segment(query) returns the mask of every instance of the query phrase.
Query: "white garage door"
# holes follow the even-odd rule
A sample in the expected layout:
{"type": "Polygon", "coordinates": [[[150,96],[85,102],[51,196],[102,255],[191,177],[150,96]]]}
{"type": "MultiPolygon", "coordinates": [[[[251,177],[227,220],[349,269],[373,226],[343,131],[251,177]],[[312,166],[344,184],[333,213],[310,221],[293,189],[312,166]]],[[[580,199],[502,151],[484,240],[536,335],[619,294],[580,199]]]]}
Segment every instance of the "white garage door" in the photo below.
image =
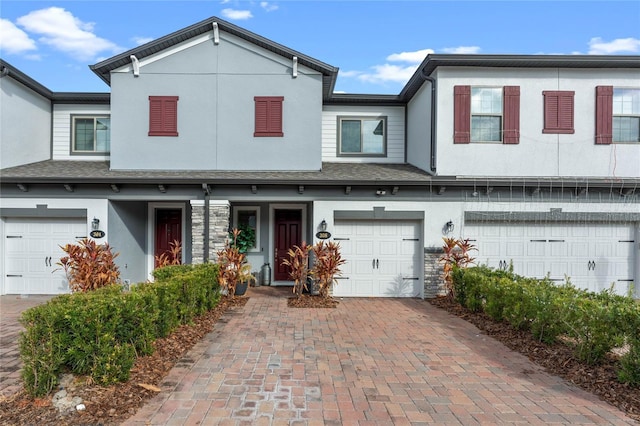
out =
{"type": "Polygon", "coordinates": [[[423,262],[420,226],[418,222],[404,221],[345,220],[335,222],[334,240],[340,244],[342,256],[348,261],[342,268],[343,274],[338,280],[338,284],[333,287],[333,296],[372,297],[421,297],[423,290],[422,273],[421,273],[423,262]]]}
{"type": "Polygon", "coordinates": [[[477,246],[477,263],[484,264],[494,268],[506,268],[512,261],[515,273],[528,277],[543,278],[548,274],[551,279],[558,282],[564,282],[565,274],[576,287],[598,292],[613,286],[616,293],[626,295],[634,276],[634,248],[633,227],[628,225],[584,224],[537,224],[533,225],[513,224],[486,224],[488,225],[466,226],[465,237],[473,240],[477,246]]]}
{"type": "Polygon", "coordinates": [[[87,227],[85,219],[55,219],[7,218],[5,222],[4,261],[4,293],[9,294],[56,294],[69,292],[68,284],[64,274],[56,264],[65,253],[59,247],[86,237],[87,227]]]}

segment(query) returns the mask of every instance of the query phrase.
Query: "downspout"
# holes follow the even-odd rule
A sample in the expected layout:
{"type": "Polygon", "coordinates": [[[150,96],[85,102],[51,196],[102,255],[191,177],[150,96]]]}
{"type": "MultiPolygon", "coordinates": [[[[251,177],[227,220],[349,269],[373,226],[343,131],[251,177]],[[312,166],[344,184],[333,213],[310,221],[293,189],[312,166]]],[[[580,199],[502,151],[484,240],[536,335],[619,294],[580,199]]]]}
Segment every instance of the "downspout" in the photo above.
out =
{"type": "Polygon", "coordinates": [[[423,68],[421,71],[421,77],[425,80],[431,83],[431,111],[430,124],[431,122],[430,131],[430,150],[431,154],[430,161],[430,168],[429,172],[432,176],[436,174],[436,81],[432,76],[426,75],[423,68]]]}
{"type": "Polygon", "coordinates": [[[209,239],[210,233],[209,228],[210,216],[209,212],[210,200],[210,196],[207,192],[205,195],[204,206],[205,211],[204,216],[204,237],[203,252],[204,250],[203,257],[203,263],[209,263],[209,239]]]}
{"type": "Polygon", "coordinates": [[[210,232],[209,228],[210,220],[210,199],[211,189],[209,185],[203,182],[202,187],[204,194],[204,227],[203,256],[203,263],[209,263],[209,244],[210,232]]]}

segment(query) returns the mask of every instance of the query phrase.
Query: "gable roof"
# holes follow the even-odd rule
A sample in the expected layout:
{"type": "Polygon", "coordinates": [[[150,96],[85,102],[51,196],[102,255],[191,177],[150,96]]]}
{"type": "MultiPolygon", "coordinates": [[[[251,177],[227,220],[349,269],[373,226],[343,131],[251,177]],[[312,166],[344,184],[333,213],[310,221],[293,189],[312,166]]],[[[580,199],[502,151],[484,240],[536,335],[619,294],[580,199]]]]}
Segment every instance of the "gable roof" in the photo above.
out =
{"type": "Polygon", "coordinates": [[[57,104],[71,103],[78,104],[82,103],[101,104],[108,104],[110,101],[110,93],[88,92],[54,92],[38,82],[4,60],[0,59],[0,78],[11,78],[34,92],[44,97],[57,104]]]}
{"type": "Polygon", "coordinates": [[[425,82],[425,76],[430,76],[439,67],[481,67],[504,68],[617,68],[635,69],[640,68],[640,56],[636,55],[507,55],[503,54],[495,55],[473,54],[429,54],[420,65],[400,93],[398,97],[407,103],[425,82]]]}
{"type": "Polygon", "coordinates": [[[91,66],[90,69],[109,85],[111,71],[131,63],[130,55],[134,55],[139,60],[190,39],[213,30],[213,22],[217,23],[219,30],[231,34],[288,59],[292,59],[295,55],[298,59],[298,63],[323,74],[323,98],[327,99],[332,95],[339,68],[330,65],[279,44],[214,16],[150,42],[137,47],[91,66]]]}

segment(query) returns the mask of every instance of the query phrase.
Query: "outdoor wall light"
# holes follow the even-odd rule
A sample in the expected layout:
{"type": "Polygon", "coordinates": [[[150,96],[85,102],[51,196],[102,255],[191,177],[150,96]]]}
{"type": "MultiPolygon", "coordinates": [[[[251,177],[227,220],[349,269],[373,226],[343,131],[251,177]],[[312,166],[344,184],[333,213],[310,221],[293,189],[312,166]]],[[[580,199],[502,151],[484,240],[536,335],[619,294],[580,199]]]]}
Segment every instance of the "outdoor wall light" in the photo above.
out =
{"type": "Polygon", "coordinates": [[[444,226],[444,232],[447,234],[453,232],[455,226],[453,222],[450,219],[444,226]]]}
{"type": "Polygon", "coordinates": [[[324,232],[327,230],[327,224],[326,220],[323,219],[320,224],[319,226],[321,231],[324,232]]]}
{"type": "Polygon", "coordinates": [[[99,228],[100,220],[98,218],[94,217],[91,223],[92,230],[98,230],[99,228]]]}

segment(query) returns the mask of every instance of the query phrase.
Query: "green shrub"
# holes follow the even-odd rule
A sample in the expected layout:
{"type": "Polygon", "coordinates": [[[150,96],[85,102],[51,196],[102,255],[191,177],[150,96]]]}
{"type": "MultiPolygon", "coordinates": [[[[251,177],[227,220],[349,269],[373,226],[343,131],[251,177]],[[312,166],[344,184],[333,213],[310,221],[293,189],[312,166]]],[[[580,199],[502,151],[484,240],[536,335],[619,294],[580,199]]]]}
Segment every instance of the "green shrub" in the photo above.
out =
{"type": "Polygon", "coordinates": [[[564,285],[557,285],[548,279],[540,280],[529,279],[517,276],[510,271],[496,271],[484,266],[464,269],[454,269],[452,275],[457,301],[474,312],[483,311],[496,320],[507,320],[514,328],[529,329],[535,338],[547,343],[552,343],[561,335],[567,336],[577,358],[589,364],[599,363],[612,349],[628,344],[629,350],[621,358],[618,374],[620,380],[635,385],[640,385],[640,304],[630,298],[616,295],[611,290],[598,293],[591,293],[573,287],[568,279],[564,285]]]}
{"type": "Polygon", "coordinates": [[[32,395],[46,395],[56,386],[60,372],[67,370],[77,374],[90,375],[97,384],[107,385],[120,381],[127,380],[136,356],[150,354],[153,350],[153,342],[156,338],[168,335],[175,327],[216,306],[220,299],[216,265],[204,265],[168,267],[166,271],[158,270],[159,282],[134,285],[130,292],[125,292],[118,286],[107,286],[90,292],[59,296],[42,305],[29,309],[23,313],[21,321],[25,328],[20,337],[20,352],[24,367],[22,372],[26,390],[32,395]]]}

